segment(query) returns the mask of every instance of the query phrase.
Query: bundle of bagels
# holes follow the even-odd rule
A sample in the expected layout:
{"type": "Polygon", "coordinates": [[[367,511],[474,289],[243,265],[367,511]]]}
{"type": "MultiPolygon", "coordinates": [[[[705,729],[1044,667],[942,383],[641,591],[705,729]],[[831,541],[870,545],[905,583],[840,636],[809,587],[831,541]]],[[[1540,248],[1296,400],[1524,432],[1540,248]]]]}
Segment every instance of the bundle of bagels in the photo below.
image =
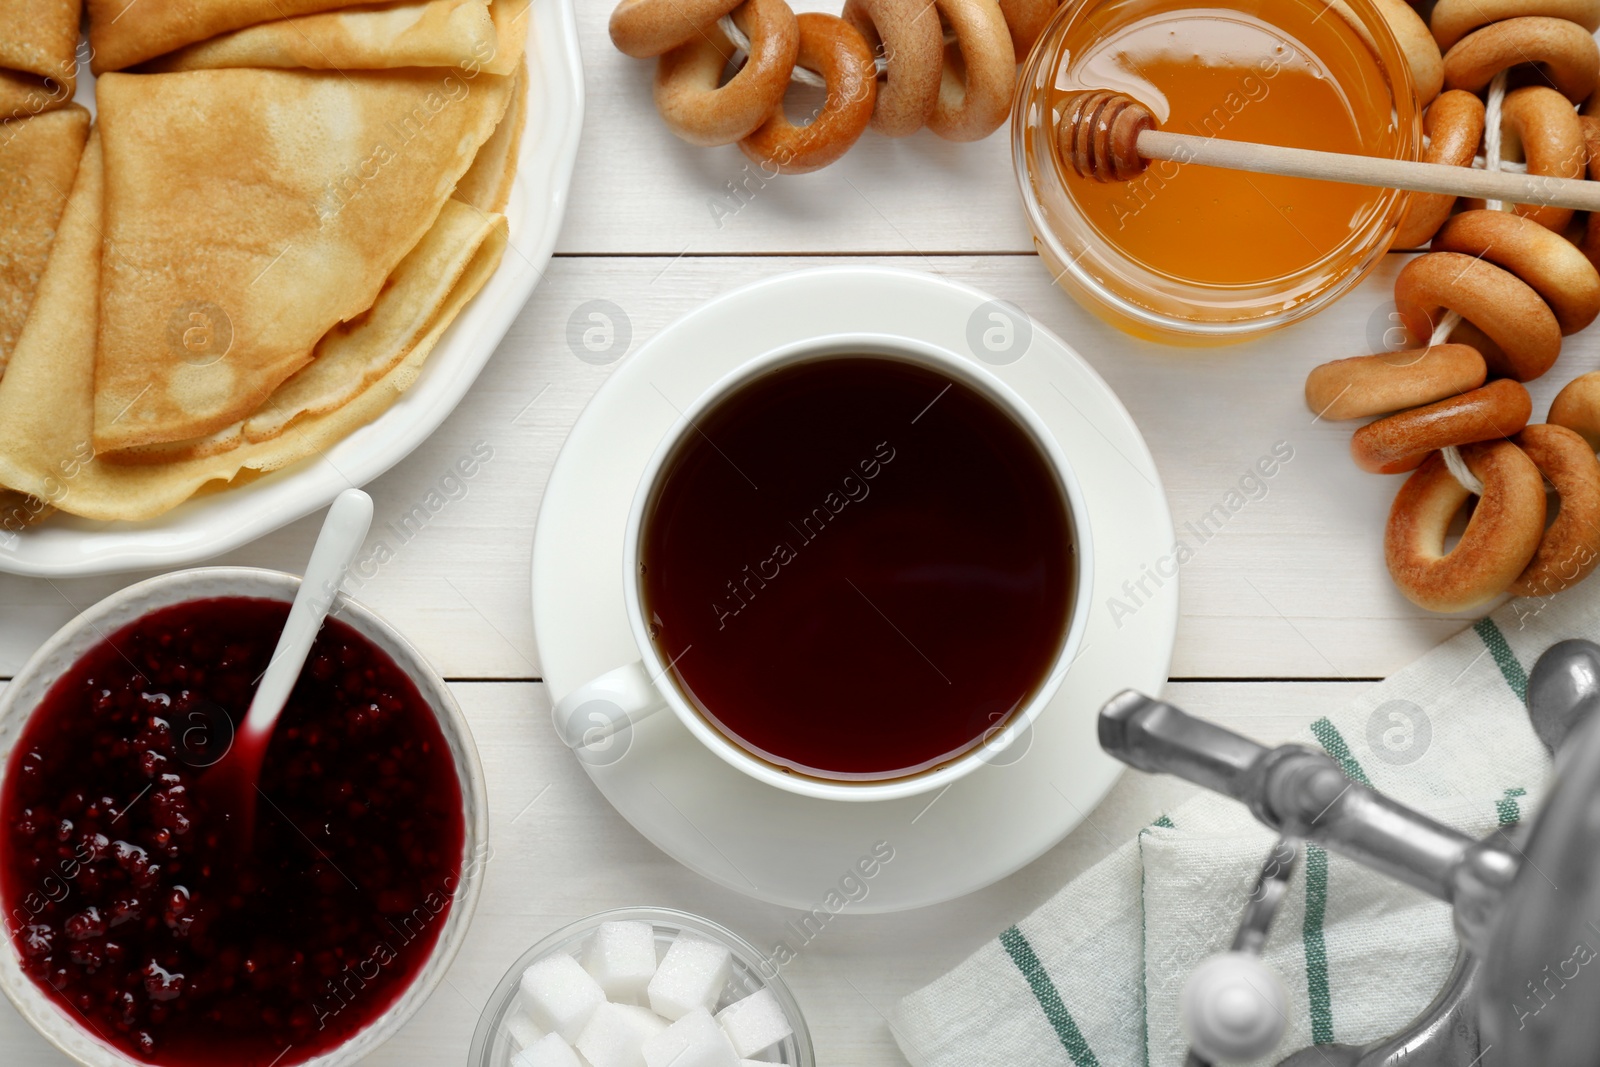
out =
{"type": "MultiPolygon", "coordinates": [[[[1547,206],[1471,202],[1440,194],[1413,194],[1398,228],[1395,248],[1428,246],[1398,274],[1393,298],[1413,349],[1335,361],[1313,369],[1306,383],[1306,404],[1323,419],[1374,419],[1355,431],[1350,448],[1358,467],[1380,474],[1409,473],[1393,503],[1385,535],[1385,560],[1396,587],[1413,603],[1437,612],[1468,611],[1504,595],[1545,598],[1578,584],[1600,563],[1600,371],[1581,375],[1562,389],[1543,422],[1535,422],[1526,383],[1548,373],[1559,357],[1563,337],[1587,328],[1600,311],[1600,217],[1547,206]]],[[[1600,180],[1600,116],[1600,52],[1593,33],[1600,24],[1600,0],[1438,0],[1427,25],[1408,7],[1387,11],[1407,54],[1425,111],[1425,161],[1456,166],[1519,166],[1531,174],[1600,180]]]]}
{"type": "Polygon", "coordinates": [[[97,520],[148,520],[200,493],[227,488],[318,454],[386,411],[413,382],[445,328],[497,268],[509,237],[503,212],[514,176],[525,102],[523,63],[529,0],[404,0],[375,7],[334,0],[86,0],[7,0],[0,12],[0,318],[0,529],[16,531],[59,511],[97,520]],[[95,117],[73,101],[80,61],[94,72],[95,117]]]}
{"type": "Polygon", "coordinates": [[[984,139],[1007,121],[1016,83],[1016,65],[1024,60],[1055,12],[1058,0],[847,0],[840,16],[814,12],[797,15],[784,0],[621,0],[610,19],[610,37],[619,51],[637,58],[657,58],[653,97],[661,117],[673,134],[695,145],[737,144],[744,155],[771,175],[812,172],[840,159],[870,126],[886,137],[905,137],[926,126],[945,139],[964,142],[984,139]],[[785,115],[784,98],[793,80],[824,89],[825,98],[807,124],[795,124],[785,115]]]}

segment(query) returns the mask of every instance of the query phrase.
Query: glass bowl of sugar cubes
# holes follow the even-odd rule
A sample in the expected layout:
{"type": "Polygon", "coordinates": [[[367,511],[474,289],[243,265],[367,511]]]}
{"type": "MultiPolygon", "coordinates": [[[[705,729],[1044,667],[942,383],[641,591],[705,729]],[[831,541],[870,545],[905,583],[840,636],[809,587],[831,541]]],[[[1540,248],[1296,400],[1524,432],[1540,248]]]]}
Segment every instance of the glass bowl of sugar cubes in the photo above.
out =
{"type": "Polygon", "coordinates": [[[707,919],[671,909],[631,908],[598,913],[554,932],[519,958],[499,984],[475,1031],[468,1063],[474,1067],[753,1067],[763,1064],[815,1067],[812,1044],[797,1002],[766,957],[738,935],[707,919]]]}

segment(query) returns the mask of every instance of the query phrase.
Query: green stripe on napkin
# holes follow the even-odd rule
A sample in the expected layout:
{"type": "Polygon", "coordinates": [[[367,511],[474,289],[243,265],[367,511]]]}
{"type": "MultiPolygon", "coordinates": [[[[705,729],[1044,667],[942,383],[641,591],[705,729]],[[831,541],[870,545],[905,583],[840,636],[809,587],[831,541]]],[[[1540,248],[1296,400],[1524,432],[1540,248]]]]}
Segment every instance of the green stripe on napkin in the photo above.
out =
{"type": "Polygon", "coordinates": [[[1520,806],[1517,799],[1526,795],[1526,789],[1521,787],[1514,787],[1506,790],[1503,797],[1496,801],[1497,814],[1500,826],[1504,827],[1519,823],[1521,818],[1520,806]]]}
{"type": "MultiPolygon", "coordinates": [[[[1305,852],[1306,870],[1306,902],[1302,933],[1305,949],[1307,990],[1313,1039],[1318,1044],[1331,1044],[1334,1039],[1332,1011],[1324,926],[1326,914],[1328,878],[1328,857],[1326,851],[1315,844],[1307,843],[1305,852]]],[[[1324,717],[1312,723],[1310,729],[1318,741],[1352,781],[1371,787],[1372,783],[1342,735],[1329,719],[1324,717]]]]}
{"type": "Polygon", "coordinates": [[[1325,939],[1323,927],[1326,912],[1328,860],[1326,851],[1315,844],[1308,843],[1305,847],[1306,877],[1306,901],[1302,932],[1306,965],[1306,981],[1313,1040],[1318,1044],[1328,1044],[1333,1042],[1332,1012],[1325,939]]]}
{"type": "Polygon", "coordinates": [[[1340,766],[1347,778],[1370,787],[1372,783],[1354,756],[1347,742],[1330,720],[1325,717],[1312,723],[1310,728],[1314,736],[1327,752],[1340,766]]]}
{"type": "Polygon", "coordinates": [[[1099,1067],[1099,1063],[1062,1000],[1054,984],[1027,939],[1015,925],[1001,933],[999,940],[1028,983],[1041,1008],[1054,1029],[1063,1047],[1077,1067],[1099,1067]]]}
{"type": "Polygon", "coordinates": [[[1526,673],[1512,652],[1504,635],[1492,618],[1486,616],[1473,626],[1473,630],[1477,633],[1495,660],[1503,677],[1519,701],[1525,701],[1528,682],[1526,673]]]}
{"type": "MultiPolygon", "coordinates": [[[[1144,1050],[1143,1067],[1150,1067],[1148,1024],[1147,1020],[1141,1015],[1143,1026],[1142,1042],[1144,1050]]],[[[1168,829],[1175,829],[1175,825],[1168,815],[1164,813],[1153,822],[1152,826],[1140,831],[1140,838],[1152,828],[1157,827],[1168,829]]],[[[1140,892],[1142,900],[1144,888],[1144,876],[1141,868],[1140,879],[1140,892]]],[[[1140,926],[1141,930],[1141,944],[1144,940],[1144,920],[1141,912],[1140,926]]],[[[1145,999],[1148,1003],[1148,987],[1145,991],[1145,999]]]]}

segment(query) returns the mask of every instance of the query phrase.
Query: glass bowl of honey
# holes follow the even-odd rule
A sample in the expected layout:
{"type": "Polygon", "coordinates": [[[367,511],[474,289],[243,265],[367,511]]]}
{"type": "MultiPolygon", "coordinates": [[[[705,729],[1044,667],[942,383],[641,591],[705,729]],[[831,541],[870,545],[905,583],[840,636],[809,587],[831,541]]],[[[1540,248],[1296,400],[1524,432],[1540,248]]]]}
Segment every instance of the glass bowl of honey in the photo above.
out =
{"type": "Polygon", "coordinates": [[[1082,0],[1062,6],[1022,69],[1011,127],[1015,169],[1037,248],[1056,281],[1092,311],[1134,335],[1175,343],[1216,344],[1240,340],[1287,325],[1325,307],[1359,282],[1386,253],[1407,200],[1401,191],[1155,160],[1131,182],[1103,182],[1078,175],[1056,145],[1063,103],[1084,88],[1125,92],[1150,108],[1162,130],[1390,158],[1416,159],[1421,143],[1420,110],[1405,57],[1373,0],[1223,0],[1197,7],[1193,0],[1082,0]]]}

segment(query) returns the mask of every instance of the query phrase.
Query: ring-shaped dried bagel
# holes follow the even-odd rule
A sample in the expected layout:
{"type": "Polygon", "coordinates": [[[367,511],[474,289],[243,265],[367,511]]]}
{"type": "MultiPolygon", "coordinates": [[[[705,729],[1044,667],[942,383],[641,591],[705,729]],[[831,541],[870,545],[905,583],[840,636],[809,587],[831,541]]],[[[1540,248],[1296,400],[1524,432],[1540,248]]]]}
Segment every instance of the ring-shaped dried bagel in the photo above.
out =
{"type": "Polygon", "coordinates": [[[1564,386],[1552,403],[1547,418],[1547,423],[1567,428],[1579,434],[1593,450],[1600,451],[1600,371],[1592,371],[1578,376],[1564,386]]]}
{"type": "MultiPolygon", "coordinates": [[[[1461,167],[1470,167],[1481,143],[1485,120],[1485,104],[1474,94],[1461,90],[1450,90],[1439,95],[1427,109],[1423,125],[1430,140],[1422,155],[1422,161],[1461,167]]],[[[1453,210],[1457,199],[1453,194],[1410,193],[1405,212],[1397,229],[1394,247],[1407,248],[1422,245],[1430,239],[1453,210]]]]}
{"type": "Polygon", "coordinates": [[[1494,210],[1469,210],[1450,217],[1432,240],[1431,250],[1454,252],[1484,259],[1505,269],[1533,288],[1552,310],[1563,334],[1572,334],[1589,325],[1600,313],[1600,274],[1580,249],[1560,234],[1547,229],[1528,217],[1494,210]]]}
{"type": "Polygon", "coordinates": [[[1531,416],[1531,400],[1525,387],[1516,382],[1501,378],[1479,388],[1431,404],[1393,414],[1363,426],[1353,433],[1349,450],[1360,468],[1372,473],[1395,474],[1415,469],[1433,452],[1445,447],[1508,438],[1523,429],[1531,416]]]}
{"type": "Polygon", "coordinates": [[[885,81],[878,87],[871,125],[880,134],[891,138],[910,135],[926,125],[939,96],[944,47],[941,25],[933,0],[847,0],[841,16],[864,37],[870,48],[886,57],[885,81]]]}
{"type": "Polygon", "coordinates": [[[1015,55],[1006,21],[996,0],[935,0],[937,8],[957,38],[945,48],[939,96],[927,123],[934,133],[947,140],[962,142],[981,140],[1004,124],[1009,116],[1016,75],[1015,55]]]}
{"type": "Polygon", "coordinates": [[[1540,376],[1554,363],[1560,351],[1561,330],[1553,312],[1533,288],[1509,272],[1481,259],[1453,252],[1434,252],[1415,257],[1398,274],[1394,289],[1397,312],[1411,336],[1425,342],[1446,310],[1456,311],[1494,342],[1493,351],[1481,350],[1491,373],[1526,382],[1540,376]]]}
{"type": "Polygon", "coordinates": [[[1530,562],[1508,590],[1514,596],[1548,596],[1580,583],[1600,562],[1600,460],[1580,434],[1559,425],[1537,424],[1526,427],[1514,440],[1558,494],[1559,510],[1544,535],[1530,562]]]}
{"type": "MultiPolygon", "coordinates": [[[[1586,150],[1586,170],[1589,180],[1600,180],[1600,117],[1580,113],[1579,120],[1584,133],[1586,150]]],[[[1589,212],[1586,219],[1585,230],[1578,247],[1596,268],[1600,270],[1600,212],[1589,212]]]]}
{"type": "MultiPolygon", "coordinates": [[[[1519,152],[1525,160],[1528,174],[1574,179],[1583,178],[1587,152],[1583,128],[1570,102],[1556,90],[1543,86],[1527,86],[1508,93],[1504,98],[1502,112],[1503,154],[1514,158],[1519,152]]],[[[1563,231],[1573,216],[1573,209],[1544,205],[1516,204],[1514,211],[1553,231],[1563,231]]]]}
{"type": "Polygon", "coordinates": [[[1390,352],[1331,361],[1314,368],[1306,378],[1305,393],[1308,408],[1320,418],[1335,421],[1382,415],[1443,400],[1482,387],[1487,375],[1485,361],[1475,349],[1463,344],[1443,344],[1421,349],[1390,352]]]}
{"type": "Polygon", "coordinates": [[[1490,368],[1507,366],[1508,359],[1497,343],[1471,322],[1463,319],[1451,331],[1447,339],[1449,343],[1467,345],[1477,351],[1490,368]]]}
{"type": "Polygon", "coordinates": [[[609,31],[612,42],[618,50],[635,58],[649,58],[661,55],[699,37],[702,29],[736,8],[741,0],[620,0],[609,20],[609,31]]]}
{"type": "Polygon", "coordinates": [[[856,142],[869,124],[874,108],[877,85],[873,52],[861,34],[839,17],[810,11],[799,16],[799,64],[822,75],[827,87],[825,103],[808,124],[798,127],[788,119],[781,96],[760,127],[739,142],[741,151],[750,159],[779,174],[798,174],[817,170],[837,160],[856,142]]]}
{"type": "Polygon", "coordinates": [[[1026,60],[1030,51],[1055,13],[1058,0],[997,0],[1008,28],[1013,47],[1015,62],[1019,64],[1026,60]]]}
{"type": "Polygon", "coordinates": [[[1600,27],[1600,0],[1438,0],[1430,14],[1430,29],[1440,48],[1447,51],[1465,36],[1489,24],[1519,17],[1539,16],[1566,20],[1580,25],[1591,33],[1600,27]]]}
{"type": "Polygon", "coordinates": [[[695,145],[712,146],[737,142],[764,123],[787,90],[798,53],[800,37],[796,16],[784,0],[745,0],[735,14],[750,40],[750,53],[743,67],[724,85],[721,76],[736,50],[718,24],[707,24],[697,37],[660,57],[656,73],[653,98],[662,117],[673,134],[695,145]]]}
{"type": "Polygon", "coordinates": [[[1533,557],[1544,534],[1546,504],[1542,478],[1534,462],[1509,440],[1466,446],[1460,450],[1468,467],[1485,488],[1458,543],[1446,553],[1444,545],[1452,521],[1470,495],[1447,468],[1442,455],[1434,452],[1402,485],[1392,505],[1385,533],[1385,557],[1392,580],[1411,603],[1435,612],[1463,611],[1479,606],[1505,591],[1518,578],[1533,557]]]}
{"type": "MultiPolygon", "coordinates": [[[[1425,21],[1406,0],[1374,0],[1374,4],[1398,43],[1412,74],[1417,106],[1426,106],[1439,94],[1443,80],[1443,68],[1441,50],[1425,21]]],[[[1346,15],[1352,23],[1360,25],[1351,13],[1346,15]]],[[[1347,11],[1341,0],[1336,6],[1343,11],[1347,11]]]]}
{"type": "Polygon", "coordinates": [[[1531,62],[1539,66],[1552,86],[1574,104],[1586,99],[1600,80],[1600,51],[1593,36],[1580,25],[1561,18],[1535,17],[1513,18],[1487,25],[1461,39],[1444,55],[1444,88],[1480,92],[1500,71],[1531,62]]]}

